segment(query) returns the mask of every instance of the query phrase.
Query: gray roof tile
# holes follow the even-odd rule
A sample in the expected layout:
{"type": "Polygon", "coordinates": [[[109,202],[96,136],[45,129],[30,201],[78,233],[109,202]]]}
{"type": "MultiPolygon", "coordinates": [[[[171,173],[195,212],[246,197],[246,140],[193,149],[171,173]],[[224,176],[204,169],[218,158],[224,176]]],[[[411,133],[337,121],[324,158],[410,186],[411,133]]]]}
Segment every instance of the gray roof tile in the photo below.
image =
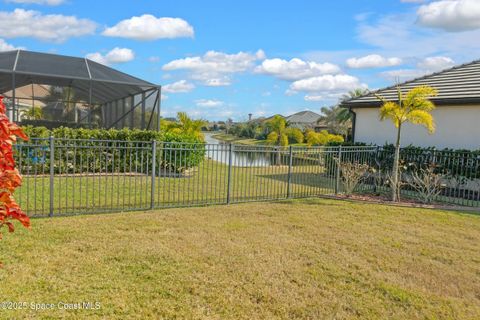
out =
{"type": "MultiPolygon", "coordinates": [[[[465,104],[480,103],[480,60],[475,61],[408,81],[398,85],[398,86],[404,94],[414,87],[425,85],[430,86],[438,90],[438,96],[431,99],[435,104],[465,104]]],[[[388,100],[394,101],[397,100],[397,85],[367,93],[369,94],[342,102],[341,106],[348,107],[357,107],[378,106],[382,104],[374,94],[377,94],[388,100]]]]}

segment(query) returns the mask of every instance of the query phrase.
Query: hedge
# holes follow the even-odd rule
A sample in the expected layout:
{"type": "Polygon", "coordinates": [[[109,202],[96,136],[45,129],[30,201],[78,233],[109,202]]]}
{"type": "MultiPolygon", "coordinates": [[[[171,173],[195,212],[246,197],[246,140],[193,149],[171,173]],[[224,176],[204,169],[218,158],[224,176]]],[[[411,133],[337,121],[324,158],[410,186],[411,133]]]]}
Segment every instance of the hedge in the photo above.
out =
{"type": "MultiPolygon", "coordinates": [[[[433,147],[425,148],[409,146],[400,149],[400,159],[403,170],[410,172],[421,168],[434,167],[435,172],[454,177],[460,177],[470,179],[480,179],[480,150],[473,150],[457,149],[459,150],[448,149],[438,150],[433,147]]],[[[395,145],[384,145],[380,150],[377,157],[377,166],[383,169],[391,169],[393,165],[395,145]]]]}
{"type": "MultiPolygon", "coordinates": [[[[468,179],[480,179],[480,150],[450,149],[445,149],[439,150],[434,147],[428,147],[424,148],[411,146],[401,148],[400,153],[400,163],[401,167],[404,172],[410,172],[431,166],[435,167],[435,172],[454,177],[468,179]]],[[[373,154],[367,161],[370,166],[385,172],[391,171],[393,167],[395,147],[392,143],[378,148],[378,153],[373,154]]],[[[344,144],[331,143],[330,146],[369,146],[364,143],[342,143],[344,144]]],[[[342,161],[355,161],[357,158],[354,152],[350,154],[349,159],[344,157],[342,161]]],[[[333,161],[333,155],[328,155],[326,160],[330,165],[333,161]]],[[[334,168],[332,164],[329,168],[334,168]]]]}
{"type": "Polygon", "coordinates": [[[26,174],[50,173],[50,152],[48,136],[52,135],[55,139],[55,147],[54,172],[63,174],[84,173],[104,173],[125,172],[150,173],[152,165],[152,140],[157,141],[157,151],[156,156],[157,162],[156,169],[179,173],[196,166],[203,161],[205,154],[205,147],[203,141],[193,136],[180,133],[125,129],[117,130],[59,128],[51,130],[41,127],[26,127],[25,131],[31,139],[30,143],[17,143],[15,156],[22,170],[26,174]]]}

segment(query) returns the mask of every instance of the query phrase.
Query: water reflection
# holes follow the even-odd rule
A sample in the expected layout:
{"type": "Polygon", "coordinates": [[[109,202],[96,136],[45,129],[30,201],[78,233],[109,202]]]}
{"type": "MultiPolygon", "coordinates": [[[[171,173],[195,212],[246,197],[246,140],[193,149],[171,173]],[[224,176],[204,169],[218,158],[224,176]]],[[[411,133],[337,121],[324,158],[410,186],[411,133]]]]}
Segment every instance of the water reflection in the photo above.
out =
{"type": "MultiPolygon", "coordinates": [[[[232,157],[232,166],[266,167],[271,165],[274,161],[274,153],[268,151],[263,148],[258,148],[254,146],[251,147],[247,146],[240,146],[238,145],[233,148],[232,157]]],[[[211,137],[217,133],[205,133],[205,139],[207,143],[207,151],[206,156],[209,158],[222,163],[229,164],[229,144],[211,137]]]]}

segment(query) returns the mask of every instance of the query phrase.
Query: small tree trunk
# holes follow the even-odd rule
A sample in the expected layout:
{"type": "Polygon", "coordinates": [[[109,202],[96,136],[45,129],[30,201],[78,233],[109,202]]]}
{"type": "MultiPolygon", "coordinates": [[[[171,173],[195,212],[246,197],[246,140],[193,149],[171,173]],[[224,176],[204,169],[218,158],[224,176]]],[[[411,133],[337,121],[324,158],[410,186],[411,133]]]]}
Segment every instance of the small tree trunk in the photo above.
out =
{"type": "Polygon", "coordinates": [[[397,138],[395,146],[395,150],[393,167],[392,178],[392,187],[391,185],[392,191],[392,201],[396,202],[398,200],[399,186],[399,171],[400,145],[401,129],[401,125],[400,123],[397,132],[397,138]]]}
{"type": "Polygon", "coordinates": [[[281,152],[283,151],[283,147],[279,147],[277,151],[277,165],[280,165],[278,166],[282,165],[282,156],[281,152]]]}

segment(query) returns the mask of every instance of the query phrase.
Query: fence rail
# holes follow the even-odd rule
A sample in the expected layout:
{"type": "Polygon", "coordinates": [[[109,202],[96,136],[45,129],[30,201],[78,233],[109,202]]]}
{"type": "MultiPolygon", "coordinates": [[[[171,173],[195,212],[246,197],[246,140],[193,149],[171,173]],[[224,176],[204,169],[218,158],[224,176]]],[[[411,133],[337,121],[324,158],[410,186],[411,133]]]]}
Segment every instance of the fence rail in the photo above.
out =
{"type": "MultiPolygon", "coordinates": [[[[249,146],[225,144],[197,144],[174,142],[165,143],[161,142],[93,140],[72,140],[51,138],[47,139],[33,139],[26,143],[20,143],[15,146],[15,158],[23,179],[23,185],[16,193],[17,201],[30,216],[48,216],[150,209],[159,208],[233,203],[251,201],[309,197],[343,192],[339,162],[363,163],[379,170],[391,161],[391,153],[376,147],[289,147],[249,146]]],[[[457,186],[452,185],[436,200],[471,206],[480,206],[479,189],[479,158],[468,162],[468,174],[456,172],[450,179],[450,185],[455,178],[457,186]]],[[[385,183],[380,185],[372,178],[362,180],[355,192],[389,192],[385,183]]],[[[433,158],[445,164],[458,163],[444,155],[433,158]]],[[[416,196],[412,190],[406,190],[405,196],[416,196]]],[[[415,160],[424,165],[432,161],[425,161],[415,160]]]]}

